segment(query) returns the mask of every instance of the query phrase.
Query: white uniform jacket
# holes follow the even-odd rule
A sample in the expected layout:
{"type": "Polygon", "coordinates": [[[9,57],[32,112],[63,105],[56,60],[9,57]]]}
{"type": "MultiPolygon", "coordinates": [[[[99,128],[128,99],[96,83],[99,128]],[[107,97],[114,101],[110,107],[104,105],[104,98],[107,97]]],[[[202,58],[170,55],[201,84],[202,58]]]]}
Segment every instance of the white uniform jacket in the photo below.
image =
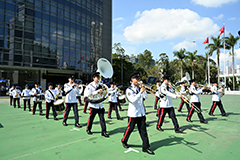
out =
{"type": "Polygon", "coordinates": [[[213,86],[211,90],[212,92],[212,101],[220,101],[221,100],[221,96],[220,93],[222,93],[222,89],[219,89],[215,86],[213,86]]]}
{"type": "Polygon", "coordinates": [[[30,99],[31,97],[30,98],[31,95],[30,94],[31,90],[29,89],[24,89],[21,94],[22,97],[23,95],[23,99],[30,99]],[[25,96],[29,96],[30,97],[25,97],[25,96]]]}
{"type": "Polygon", "coordinates": [[[186,89],[187,90],[188,90],[186,86],[181,86],[180,93],[183,95],[187,95],[186,89]]]}
{"type": "Polygon", "coordinates": [[[14,89],[15,88],[10,88],[9,91],[9,96],[13,96],[12,93],[14,89]]]}
{"type": "Polygon", "coordinates": [[[163,84],[162,84],[160,88],[161,95],[162,93],[165,97],[165,100],[160,101],[160,108],[169,108],[173,107],[172,100],[173,97],[175,99],[176,98],[176,94],[170,92],[174,92],[175,91],[167,86],[169,85],[163,84]]]}
{"type": "Polygon", "coordinates": [[[22,91],[18,89],[14,89],[12,92],[12,94],[13,98],[20,98],[21,92],[22,91]],[[17,94],[18,91],[18,96],[17,94]],[[16,96],[17,96],[18,97],[16,97],[16,96]]]}
{"type": "Polygon", "coordinates": [[[200,94],[202,93],[202,89],[198,88],[194,87],[196,86],[191,85],[189,91],[189,93],[191,97],[190,102],[200,102],[199,95],[200,94]]]}
{"type": "Polygon", "coordinates": [[[35,96],[33,97],[33,101],[37,101],[36,95],[38,95],[38,94],[43,94],[41,89],[38,88],[32,88],[31,92],[30,93],[32,96],[35,96]],[[35,95],[35,94],[37,94],[35,95]]]}
{"type": "Polygon", "coordinates": [[[126,89],[126,96],[129,102],[128,111],[128,117],[141,117],[145,116],[145,111],[143,101],[143,92],[141,95],[140,90],[140,88],[136,86],[132,85],[130,87],[126,89]]]}
{"type": "MultiPolygon", "coordinates": [[[[85,90],[84,91],[84,97],[87,97],[91,96],[99,94],[98,93],[98,91],[96,90],[99,86],[99,83],[95,83],[94,81],[92,82],[86,86],[85,90]]],[[[88,105],[88,106],[93,108],[100,109],[104,108],[104,107],[101,101],[101,103],[94,104],[89,102],[88,105]]]]}
{"type": "Polygon", "coordinates": [[[50,103],[51,102],[51,98],[55,99],[56,96],[56,93],[57,93],[54,89],[49,89],[45,91],[45,100],[47,103],[50,103]],[[50,92],[51,91],[51,93],[50,92]],[[52,93],[52,94],[51,94],[52,93]]]}
{"type": "Polygon", "coordinates": [[[79,91],[78,87],[74,86],[72,88],[73,83],[66,83],[64,86],[64,90],[66,94],[65,101],[65,103],[77,103],[77,99],[76,96],[79,91]]]}
{"type": "Polygon", "coordinates": [[[143,96],[144,101],[145,100],[148,99],[148,95],[146,89],[142,94],[143,96]]]}
{"type": "Polygon", "coordinates": [[[157,89],[155,95],[155,96],[160,97],[159,93],[161,85],[157,85],[157,89]]]}
{"type": "Polygon", "coordinates": [[[117,89],[111,87],[110,89],[109,87],[109,102],[112,102],[117,103],[117,95],[118,93],[117,89]]]}
{"type": "Polygon", "coordinates": [[[59,91],[58,87],[55,88],[56,94],[59,94],[58,98],[59,97],[63,97],[62,96],[63,91],[61,89],[60,91],[60,95],[59,92],[59,91]]]}

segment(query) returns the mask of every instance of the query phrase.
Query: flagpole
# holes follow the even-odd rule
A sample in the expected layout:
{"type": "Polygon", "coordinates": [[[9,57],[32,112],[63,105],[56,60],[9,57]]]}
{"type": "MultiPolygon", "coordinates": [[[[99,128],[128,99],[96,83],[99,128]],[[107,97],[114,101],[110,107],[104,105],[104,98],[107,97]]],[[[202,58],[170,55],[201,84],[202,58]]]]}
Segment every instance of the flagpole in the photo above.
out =
{"type": "MultiPolygon", "coordinates": [[[[210,68],[209,55],[209,51],[208,53],[208,86],[210,86],[210,68]]],[[[209,38],[208,40],[208,45],[209,43],[209,38]]]]}
{"type": "Polygon", "coordinates": [[[226,63],[225,50],[225,22],[223,22],[224,28],[224,82],[226,86],[226,63]]]}

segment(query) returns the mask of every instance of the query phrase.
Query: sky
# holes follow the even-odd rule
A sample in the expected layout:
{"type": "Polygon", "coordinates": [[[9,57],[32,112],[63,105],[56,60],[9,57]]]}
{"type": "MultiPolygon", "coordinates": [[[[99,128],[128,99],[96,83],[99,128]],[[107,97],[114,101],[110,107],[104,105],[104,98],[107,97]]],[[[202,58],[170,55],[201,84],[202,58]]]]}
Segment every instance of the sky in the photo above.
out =
{"type": "MultiPolygon", "coordinates": [[[[125,54],[130,55],[136,55],[143,52],[146,48],[151,51],[154,59],[159,59],[159,53],[165,53],[169,56],[170,60],[175,59],[172,52],[180,50],[180,48],[184,48],[188,51],[198,50],[198,55],[204,55],[208,51],[205,50],[206,44],[202,44],[208,36],[212,36],[216,37],[220,34],[220,30],[225,22],[225,35],[228,36],[230,32],[236,37],[240,28],[240,0],[166,0],[168,1],[160,0],[113,0],[113,44],[120,42],[125,50],[125,54]]],[[[229,50],[225,50],[225,54],[222,48],[220,56],[220,67],[223,71],[224,65],[224,58],[230,66],[232,63],[232,59],[228,54],[229,50]]],[[[240,64],[240,39],[235,47],[236,56],[235,61],[235,69],[237,64],[240,64]]],[[[214,53],[211,59],[216,59],[216,53],[214,53]]],[[[209,43],[212,43],[211,38],[209,43]]]]}

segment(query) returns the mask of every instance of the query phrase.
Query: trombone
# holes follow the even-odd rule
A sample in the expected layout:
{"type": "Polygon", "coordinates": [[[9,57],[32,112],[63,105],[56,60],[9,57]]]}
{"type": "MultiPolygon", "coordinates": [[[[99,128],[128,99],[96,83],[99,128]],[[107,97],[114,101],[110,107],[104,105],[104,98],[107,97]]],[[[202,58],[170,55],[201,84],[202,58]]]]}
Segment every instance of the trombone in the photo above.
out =
{"type": "Polygon", "coordinates": [[[169,83],[173,88],[174,89],[176,94],[178,95],[182,95],[182,97],[183,101],[187,103],[195,109],[193,110],[195,110],[199,113],[201,113],[201,111],[196,105],[192,104],[191,103],[189,100],[190,99],[186,96],[181,94],[176,88],[176,86],[169,81],[169,83]]]}

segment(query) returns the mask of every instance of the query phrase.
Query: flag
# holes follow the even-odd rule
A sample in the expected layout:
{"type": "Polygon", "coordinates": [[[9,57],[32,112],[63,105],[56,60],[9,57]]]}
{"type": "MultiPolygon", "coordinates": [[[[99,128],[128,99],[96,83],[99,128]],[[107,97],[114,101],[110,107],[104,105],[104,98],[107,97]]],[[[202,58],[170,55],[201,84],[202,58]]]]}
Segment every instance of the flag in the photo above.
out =
{"type": "Polygon", "coordinates": [[[219,30],[220,32],[220,36],[223,32],[224,34],[224,29],[225,31],[224,26],[223,24],[223,27],[219,30]]]}
{"type": "Polygon", "coordinates": [[[208,38],[208,36],[205,41],[204,40],[203,44],[209,43],[208,38]]]}
{"type": "Polygon", "coordinates": [[[82,61],[84,59],[84,55],[82,55],[81,58],[82,61]]]}

